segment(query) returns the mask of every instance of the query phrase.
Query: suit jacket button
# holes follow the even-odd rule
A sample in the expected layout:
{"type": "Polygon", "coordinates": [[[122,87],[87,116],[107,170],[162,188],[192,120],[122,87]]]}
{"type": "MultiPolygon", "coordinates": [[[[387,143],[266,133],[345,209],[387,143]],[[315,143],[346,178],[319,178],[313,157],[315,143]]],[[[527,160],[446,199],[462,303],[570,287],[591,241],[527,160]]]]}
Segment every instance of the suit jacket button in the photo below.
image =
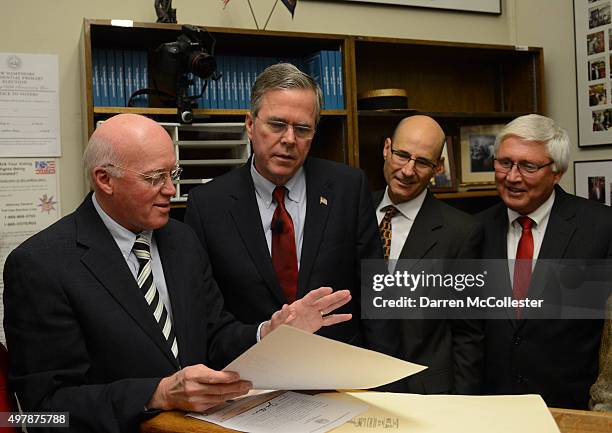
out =
{"type": "Polygon", "coordinates": [[[522,341],[522,338],[519,336],[514,336],[513,340],[513,344],[516,345],[520,345],[522,341]]]}

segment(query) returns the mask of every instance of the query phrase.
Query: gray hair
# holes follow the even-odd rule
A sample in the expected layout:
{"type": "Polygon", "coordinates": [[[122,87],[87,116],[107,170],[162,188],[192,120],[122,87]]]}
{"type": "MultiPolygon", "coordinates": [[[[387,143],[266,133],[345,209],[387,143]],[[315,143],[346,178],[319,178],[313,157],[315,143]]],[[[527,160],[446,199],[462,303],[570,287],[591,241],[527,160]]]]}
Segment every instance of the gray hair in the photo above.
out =
{"type": "Polygon", "coordinates": [[[253,86],[251,93],[251,113],[253,117],[256,117],[261,107],[263,97],[266,92],[274,90],[286,90],[297,89],[312,90],[315,94],[315,116],[317,125],[319,121],[322,102],[322,92],[320,87],[314,79],[290,63],[279,63],[267,67],[257,78],[253,86]]]}
{"type": "MultiPolygon", "coordinates": [[[[102,134],[97,134],[94,132],[89,140],[83,155],[82,160],[86,175],[89,177],[92,186],[95,184],[93,176],[93,170],[97,167],[105,166],[109,164],[118,165],[122,165],[123,157],[118,153],[109,139],[102,134]]],[[[116,177],[121,177],[122,173],[120,169],[113,167],[108,167],[109,172],[116,177]]]]}
{"type": "Polygon", "coordinates": [[[514,136],[520,139],[530,141],[535,141],[544,143],[549,156],[553,161],[552,170],[555,172],[565,173],[568,167],[569,161],[569,148],[570,142],[568,134],[564,129],[555,124],[553,119],[537,114],[529,114],[517,118],[507,124],[497,136],[494,149],[496,156],[500,145],[503,140],[510,136],[514,136]]]}

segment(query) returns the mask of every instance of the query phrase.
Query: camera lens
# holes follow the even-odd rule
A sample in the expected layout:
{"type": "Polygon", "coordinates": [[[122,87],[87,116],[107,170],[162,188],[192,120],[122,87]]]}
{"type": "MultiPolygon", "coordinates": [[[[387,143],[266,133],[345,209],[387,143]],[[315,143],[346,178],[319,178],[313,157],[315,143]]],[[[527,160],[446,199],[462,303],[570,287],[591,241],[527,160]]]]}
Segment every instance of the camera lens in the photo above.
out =
{"type": "Polygon", "coordinates": [[[216,62],[214,58],[210,55],[204,51],[199,51],[197,52],[191,53],[188,63],[188,69],[189,71],[203,79],[207,79],[212,75],[216,68],[216,62]]]}

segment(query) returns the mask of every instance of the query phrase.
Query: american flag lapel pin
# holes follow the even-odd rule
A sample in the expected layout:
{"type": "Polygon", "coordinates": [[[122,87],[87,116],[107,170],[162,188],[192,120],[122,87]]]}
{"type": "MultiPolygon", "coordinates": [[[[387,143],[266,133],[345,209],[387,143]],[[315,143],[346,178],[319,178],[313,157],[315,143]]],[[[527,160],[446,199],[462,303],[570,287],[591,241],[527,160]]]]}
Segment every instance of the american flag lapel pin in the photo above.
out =
{"type": "Polygon", "coordinates": [[[320,196],[320,204],[323,205],[327,206],[328,202],[326,198],[322,196],[320,196]]]}

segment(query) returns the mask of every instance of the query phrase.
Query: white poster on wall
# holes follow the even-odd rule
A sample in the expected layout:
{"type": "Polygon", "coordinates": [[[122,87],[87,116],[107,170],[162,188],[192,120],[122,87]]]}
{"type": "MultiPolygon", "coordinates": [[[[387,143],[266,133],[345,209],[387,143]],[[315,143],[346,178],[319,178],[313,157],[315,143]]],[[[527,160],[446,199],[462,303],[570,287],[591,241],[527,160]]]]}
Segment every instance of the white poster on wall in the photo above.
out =
{"type": "Polygon", "coordinates": [[[501,14],[501,0],[344,0],[347,1],[377,3],[399,5],[404,6],[421,7],[452,10],[489,13],[496,14],[501,14]]]}
{"type": "Polygon", "coordinates": [[[576,0],[574,4],[575,36],[576,66],[578,118],[579,146],[582,147],[612,144],[612,18],[610,1],[576,0]]]}
{"type": "Polygon", "coordinates": [[[60,156],[59,86],[58,55],[40,54],[0,53],[0,157],[9,157],[60,156]]]}
{"type": "MultiPolygon", "coordinates": [[[[57,220],[60,214],[59,185],[59,160],[54,158],[18,158],[14,159],[0,158],[0,269],[4,269],[4,265],[6,258],[11,251],[29,237],[48,226],[57,220]]],[[[4,287],[2,279],[0,279],[0,295],[3,295],[4,287]]],[[[0,321],[4,315],[3,306],[0,302],[0,321]]],[[[5,342],[4,331],[2,327],[0,341],[5,342]]]]}

